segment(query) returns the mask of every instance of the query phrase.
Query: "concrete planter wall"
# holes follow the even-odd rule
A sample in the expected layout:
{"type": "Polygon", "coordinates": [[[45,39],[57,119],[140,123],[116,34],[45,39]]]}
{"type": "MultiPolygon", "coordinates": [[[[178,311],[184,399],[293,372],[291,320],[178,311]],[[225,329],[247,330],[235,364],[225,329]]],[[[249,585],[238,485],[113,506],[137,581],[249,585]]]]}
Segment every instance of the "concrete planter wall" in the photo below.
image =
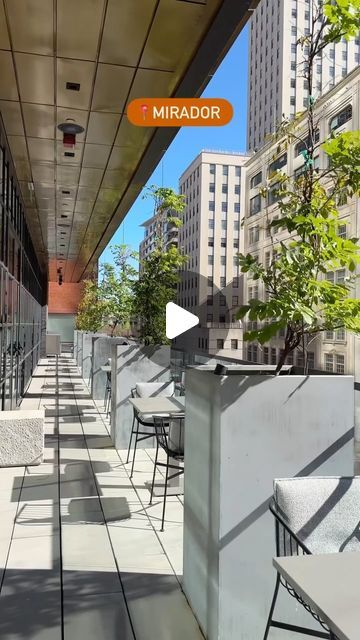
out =
{"type": "Polygon", "coordinates": [[[80,367],[81,374],[86,383],[90,383],[92,375],[93,361],[92,351],[93,345],[93,339],[97,337],[104,337],[104,334],[89,332],[79,332],[79,340],[81,341],[80,360],[79,369],[80,367]]]}
{"type": "Polygon", "coordinates": [[[101,334],[93,335],[92,338],[92,354],[91,358],[92,362],[91,383],[91,391],[93,399],[97,400],[101,400],[104,398],[106,382],[107,377],[105,372],[101,371],[101,367],[106,364],[112,353],[112,349],[114,345],[122,345],[128,342],[127,338],[119,337],[111,337],[101,334]]]}
{"type": "MultiPolygon", "coordinates": [[[[133,417],[133,410],[129,400],[131,393],[137,382],[145,382],[166,381],[170,379],[170,346],[140,346],[136,345],[126,346],[114,346],[112,348],[112,391],[111,414],[111,434],[114,445],[117,449],[126,449],[128,445],[133,417]]],[[[138,446],[152,447],[151,439],[143,442],[138,446]]]]}
{"type": "MultiPolygon", "coordinates": [[[[186,371],[185,477],[184,566],[183,588],[207,640],[253,640],[262,638],[269,609],[275,580],[272,558],[275,554],[274,521],[268,510],[274,478],[301,475],[353,475],[354,379],[350,376],[285,376],[239,375],[217,376],[206,367],[186,371]]],[[[284,592],[277,615],[286,620],[311,623],[311,617],[284,592]]],[[[285,631],[272,629],[271,640],[283,640],[285,631]]]]}

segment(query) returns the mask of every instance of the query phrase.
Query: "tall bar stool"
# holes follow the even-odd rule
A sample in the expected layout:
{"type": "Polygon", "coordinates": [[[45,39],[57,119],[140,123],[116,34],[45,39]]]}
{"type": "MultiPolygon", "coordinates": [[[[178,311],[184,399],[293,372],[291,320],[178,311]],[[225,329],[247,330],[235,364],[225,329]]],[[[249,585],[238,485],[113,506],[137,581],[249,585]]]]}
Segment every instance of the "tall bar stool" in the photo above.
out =
{"type": "MultiPolygon", "coordinates": [[[[134,435],[135,438],[130,478],[133,476],[134,466],[138,442],[151,438],[156,437],[154,422],[154,416],[151,414],[143,414],[137,411],[134,406],[133,411],[133,421],[130,436],[126,463],[129,462],[131,447],[134,435]]],[[[153,382],[137,383],[135,388],[130,391],[133,398],[160,396],[171,397],[175,394],[175,385],[173,381],[168,382],[153,382]]]]}
{"type": "Polygon", "coordinates": [[[165,417],[154,417],[154,423],[157,443],[153,474],[150,498],[149,504],[151,505],[153,496],[156,472],[158,467],[165,467],[165,479],[161,531],[164,531],[164,525],[168,485],[169,481],[184,474],[184,465],[180,466],[171,463],[171,460],[184,463],[184,432],[185,414],[176,413],[165,417]],[[162,462],[158,460],[159,448],[166,452],[166,462],[162,462]],[[169,475],[169,470],[174,470],[173,474],[169,475]]]}

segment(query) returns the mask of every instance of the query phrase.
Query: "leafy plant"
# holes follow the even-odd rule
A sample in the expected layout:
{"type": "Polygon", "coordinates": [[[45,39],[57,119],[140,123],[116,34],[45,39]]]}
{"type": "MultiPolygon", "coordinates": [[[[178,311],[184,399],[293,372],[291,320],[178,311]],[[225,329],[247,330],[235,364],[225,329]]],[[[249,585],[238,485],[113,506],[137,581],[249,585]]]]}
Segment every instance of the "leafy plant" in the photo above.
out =
{"type": "Polygon", "coordinates": [[[308,88],[308,105],[305,114],[298,114],[294,121],[283,120],[273,139],[286,144],[300,142],[304,159],[303,174],[299,177],[289,176],[281,171],[269,176],[268,183],[261,191],[261,197],[268,199],[270,190],[278,201],[279,219],[266,221],[270,234],[272,249],[272,258],[269,265],[263,265],[252,255],[240,254],[239,261],[242,272],[263,283],[266,296],[265,300],[251,299],[239,309],[237,317],[261,323],[261,328],[244,333],[244,339],[265,344],[281,330],[285,333],[284,344],[277,364],[276,373],[280,371],[288,355],[298,347],[304,352],[305,373],[308,367],[307,356],[309,347],[315,337],[323,332],[343,328],[360,334],[360,301],[353,296],[357,265],[360,261],[358,238],[343,238],[338,229],[345,221],[339,217],[338,204],[350,197],[359,196],[360,180],[360,132],[331,133],[329,140],[323,142],[322,147],[329,159],[329,166],[323,170],[315,169],[315,156],[320,144],[317,137],[318,125],[315,98],[313,94],[313,70],[315,59],[328,44],[352,37],[358,32],[360,21],[360,0],[336,0],[335,2],[313,3],[313,12],[309,35],[299,38],[298,45],[304,51],[304,60],[300,70],[308,88]],[[288,230],[288,239],[282,242],[276,238],[280,228],[288,230]],[[305,122],[307,131],[303,137],[298,135],[299,121],[305,122]],[[345,270],[345,277],[337,282],[333,276],[337,269],[345,270]]]}
{"type": "Polygon", "coordinates": [[[76,326],[79,330],[97,332],[107,324],[111,327],[111,334],[113,336],[118,325],[127,329],[133,312],[133,300],[134,296],[132,288],[133,281],[137,276],[137,270],[133,263],[137,258],[137,253],[125,245],[116,245],[111,248],[114,259],[114,264],[105,263],[101,266],[99,280],[95,277],[84,282],[84,289],[76,320],[76,326]]]}
{"type": "Polygon", "coordinates": [[[101,294],[96,277],[95,276],[91,279],[85,280],[83,284],[83,293],[78,308],[75,325],[78,330],[89,332],[96,332],[100,330],[104,323],[104,316],[106,312],[106,304],[101,294]]]}
{"type": "Polygon", "coordinates": [[[155,248],[147,258],[141,263],[139,277],[133,285],[134,297],[134,312],[140,319],[140,338],[146,344],[166,344],[168,341],[166,337],[166,304],[176,298],[176,289],[180,278],[179,271],[186,263],[187,258],[179,252],[177,246],[167,242],[166,233],[166,225],[179,227],[182,223],[181,215],[186,205],[184,196],[176,194],[172,189],[153,186],[148,189],[145,197],[151,197],[154,203],[155,248]]]}

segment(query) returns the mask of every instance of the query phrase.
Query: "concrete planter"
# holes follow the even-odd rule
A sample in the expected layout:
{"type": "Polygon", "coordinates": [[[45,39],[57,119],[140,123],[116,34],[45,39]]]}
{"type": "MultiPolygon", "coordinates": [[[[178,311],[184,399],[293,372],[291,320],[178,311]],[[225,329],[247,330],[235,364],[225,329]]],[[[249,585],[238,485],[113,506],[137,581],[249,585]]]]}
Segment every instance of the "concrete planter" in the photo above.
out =
{"type": "MultiPolygon", "coordinates": [[[[186,379],[184,561],[183,588],[207,640],[252,640],[262,638],[270,605],[275,578],[272,562],[275,551],[274,523],[268,509],[274,478],[301,475],[353,475],[354,381],[351,376],[273,376],[236,374],[217,376],[207,367],[186,370],[186,379]]],[[[291,621],[311,623],[311,617],[285,594],[276,615],[291,621]]],[[[283,640],[284,631],[272,629],[271,640],[283,640]]]]}
{"type": "MultiPolygon", "coordinates": [[[[137,345],[123,346],[113,345],[112,350],[112,373],[111,435],[114,446],[118,449],[127,449],[129,441],[133,415],[133,410],[129,400],[131,393],[137,382],[145,382],[168,381],[170,377],[170,346],[141,346],[137,345]]],[[[152,440],[147,440],[137,446],[152,447],[152,440]]]]}
{"type": "Polygon", "coordinates": [[[23,466],[38,465],[43,461],[44,445],[44,410],[17,410],[15,411],[4,411],[0,412],[0,467],[23,466]]]}
{"type": "Polygon", "coordinates": [[[101,367],[107,363],[112,354],[113,345],[121,345],[128,344],[128,339],[121,337],[112,337],[101,334],[92,334],[92,346],[91,359],[92,363],[91,378],[91,393],[94,400],[101,400],[104,398],[107,375],[102,371],[101,367]]]}

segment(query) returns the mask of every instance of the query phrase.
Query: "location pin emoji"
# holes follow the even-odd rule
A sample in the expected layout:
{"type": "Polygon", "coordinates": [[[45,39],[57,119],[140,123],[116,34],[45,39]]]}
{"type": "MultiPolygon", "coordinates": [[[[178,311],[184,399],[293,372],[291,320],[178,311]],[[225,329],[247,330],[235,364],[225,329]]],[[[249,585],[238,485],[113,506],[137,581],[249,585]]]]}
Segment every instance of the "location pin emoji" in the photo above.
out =
{"type": "Polygon", "coordinates": [[[141,109],[143,114],[143,118],[144,122],[146,120],[146,116],[148,111],[148,105],[144,104],[142,106],[141,104],[141,109]]]}

